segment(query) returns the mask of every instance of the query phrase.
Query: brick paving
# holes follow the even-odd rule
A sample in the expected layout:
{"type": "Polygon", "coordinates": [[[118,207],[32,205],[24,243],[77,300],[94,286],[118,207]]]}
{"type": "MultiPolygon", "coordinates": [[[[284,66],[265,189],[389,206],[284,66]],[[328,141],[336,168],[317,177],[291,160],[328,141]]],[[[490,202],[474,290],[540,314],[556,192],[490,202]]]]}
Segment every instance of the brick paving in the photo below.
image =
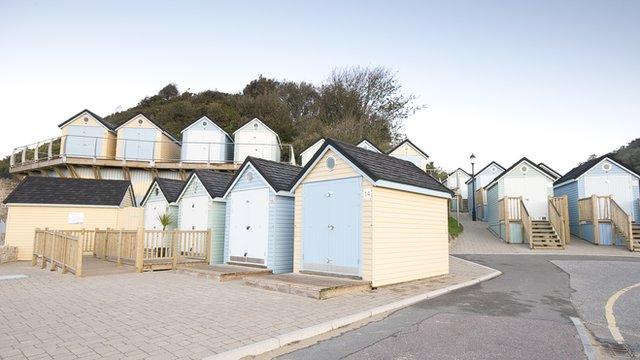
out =
{"type": "Polygon", "coordinates": [[[571,243],[566,246],[564,250],[545,250],[541,249],[531,250],[527,244],[508,244],[494,236],[488,229],[488,223],[479,221],[473,222],[468,214],[460,214],[460,221],[464,227],[463,233],[456,239],[451,242],[450,247],[450,252],[452,255],[459,254],[541,254],[576,255],[609,256],[640,256],[640,252],[630,252],[626,247],[594,245],[582,239],[572,236],[571,243]]]}
{"type": "Polygon", "coordinates": [[[0,275],[26,274],[28,278],[0,280],[0,359],[175,359],[197,359],[338,318],[436,289],[474,279],[487,274],[491,270],[451,257],[451,274],[437,278],[381,288],[368,293],[356,293],[322,301],[249,287],[238,281],[219,283],[206,278],[176,272],[124,273],[80,278],[47,271],[23,262],[0,265],[0,275]]]}

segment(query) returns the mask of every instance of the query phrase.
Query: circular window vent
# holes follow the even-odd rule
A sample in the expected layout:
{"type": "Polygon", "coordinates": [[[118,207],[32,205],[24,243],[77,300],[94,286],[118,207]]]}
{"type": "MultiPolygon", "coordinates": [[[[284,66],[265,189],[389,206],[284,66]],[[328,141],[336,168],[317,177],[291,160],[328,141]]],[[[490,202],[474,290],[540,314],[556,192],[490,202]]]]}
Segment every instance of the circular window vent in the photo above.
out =
{"type": "Polygon", "coordinates": [[[88,117],[84,117],[83,121],[86,123],[88,123],[89,120],[88,117]]]}
{"type": "Polygon", "coordinates": [[[203,127],[206,127],[208,124],[205,120],[202,124],[203,127]]]}
{"type": "Polygon", "coordinates": [[[335,160],[336,159],[332,157],[328,157],[326,161],[326,165],[329,170],[333,170],[334,169],[336,164],[335,160]]]}
{"type": "Polygon", "coordinates": [[[254,128],[258,128],[259,124],[258,126],[258,123],[254,123],[253,126],[254,128]]]}
{"type": "Polygon", "coordinates": [[[497,170],[498,169],[494,166],[495,167],[491,167],[490,171],[493,173],[495,173],[497,170]]]}
{"type": "Polygon", "coordinates": [[[139,119],[138,122],[139,124],[143,124],[143,120],[141,119],[139,119]]]}
{"type": "Polygon", "coordinates": [[[612,168],[612,165],[610,163],[606,162],[602,164],[602,168],[605,172],[609,172],[612,168]]]}
{"type": "Polygon", "coordinates": [[[246,177],[247,181],[251,182],[253,180],[254,176],[252,172],[247,172],[246,177]]]}
{"type": "Polygon", "coordinates": [[[524,165],[520,167],[520,169],[522,173],[526,173],[528,170],[528,166],[524,165]]]}

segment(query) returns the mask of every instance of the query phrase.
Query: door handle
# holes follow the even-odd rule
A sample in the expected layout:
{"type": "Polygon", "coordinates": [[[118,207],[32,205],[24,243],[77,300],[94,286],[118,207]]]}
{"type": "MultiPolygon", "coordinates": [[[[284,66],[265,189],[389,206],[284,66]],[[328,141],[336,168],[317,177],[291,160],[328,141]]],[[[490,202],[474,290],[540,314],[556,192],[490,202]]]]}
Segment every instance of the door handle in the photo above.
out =
{"type": "Polygon", "coordinates": [[[250,230],[251,226],[246,226],[246,230],[250,230]]]}

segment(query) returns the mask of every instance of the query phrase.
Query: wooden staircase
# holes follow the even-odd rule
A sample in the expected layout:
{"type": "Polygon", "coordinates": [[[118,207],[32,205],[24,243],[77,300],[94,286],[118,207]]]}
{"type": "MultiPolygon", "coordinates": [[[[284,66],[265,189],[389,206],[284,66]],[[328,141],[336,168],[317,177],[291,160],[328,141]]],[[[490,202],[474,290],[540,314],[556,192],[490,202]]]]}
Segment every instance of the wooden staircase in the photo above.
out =
{"type": "Polygon", "coordinates": [[[564,245],[561,239],[551,224],[551,222],[547,220],[531,220],[531,245],[532,249],[564,249],[564,245]]]}
{"type": "Polygon", "coordinates": [[[640,224],[638,223],[633,222],[632,225],[632,235],[630,249],[632,251],[639,251],[640,253],[640,224]]]}

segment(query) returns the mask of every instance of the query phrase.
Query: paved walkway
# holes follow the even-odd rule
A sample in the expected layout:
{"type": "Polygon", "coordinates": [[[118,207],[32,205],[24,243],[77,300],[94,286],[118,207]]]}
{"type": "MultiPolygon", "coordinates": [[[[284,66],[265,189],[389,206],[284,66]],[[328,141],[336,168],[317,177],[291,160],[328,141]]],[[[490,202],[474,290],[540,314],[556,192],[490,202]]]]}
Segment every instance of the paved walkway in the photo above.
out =
{"type": "Polygon", "coordinates": [[[244,286],[240,281],[220,283],[201,277],[172,272],[126,273],[80,278],[42,270],[25,262],[0,265],[0,276],[24,274],[26,278],[0,280],[0,359],[72,359],[201,358],[359,312],[433,290],[468,281],[489,274],[491,270],[452,257],[450,275],[434,279],[381,288],[369,293],[352,294],[322,301],[244,286]]]}
{"type": "Polygon", "coordinates": [[[626,247],[612,246],[606,246],[594,245],[586,241],[576,237],[572,237],[571,242],[564,250],[531,250],[527,244],[508,244],[494,236],[487,228],[489,223],[479,221],[473,222],[468,214],[460,214],[460,221],[464,227],[463,233],[450,244],[450,254],[460,254],[551,254],[564,255],[609,256],[635,256],[640,257],[640,252],[630,252],[626,247]]]}

